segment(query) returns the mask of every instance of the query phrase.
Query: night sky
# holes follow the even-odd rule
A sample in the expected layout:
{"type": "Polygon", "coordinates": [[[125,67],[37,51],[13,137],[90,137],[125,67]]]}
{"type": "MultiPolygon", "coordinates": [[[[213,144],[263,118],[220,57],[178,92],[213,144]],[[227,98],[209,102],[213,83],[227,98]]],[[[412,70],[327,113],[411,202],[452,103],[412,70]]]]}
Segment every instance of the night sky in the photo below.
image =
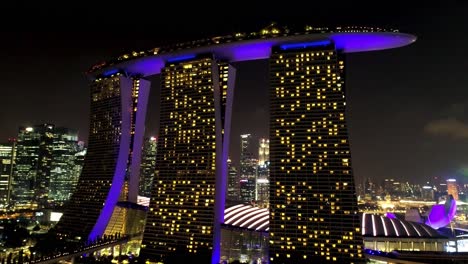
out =
{"type": "MultiPolygon", "coordinates": [[[[95,63],[135,50],[144,50],[163,44],[231,33],[237,31],[249,32],[256,31],[274,21],[281,25],[301,27],[306,24],[319,26],[336,25],[364,25],[397,28],[402,32],[415,34],[419,39],[413,45],[397,49],[348,55],[347,81],[348,117],[353,166],[357,182],[369,177],[378,180],[393,178],[422,183],[432,177],[468,179],[468,5],[460,1],[444,1],[412,7],[401,4],[397,1],[380,2],[374,6],[342,4],[334,0],[332,5],[318,4],[307,8],[300,6],[300,2],[289,1],[283,6],[269,10],[262,6],[246,6],[236,1],[238,7],[226,11],[220,6],[217,11],[193,11],[197,6],[171,7],[133,3],[126,6],[115,5],[106,9],[83,5],[78,6],[57,4],[53,7],[32,6],[26,3],[11,12],[6,7],[0,19],[2,27],[0,46],[0,89],[1,93],[0,130],[0,142],[16,136],[19,126],[49,122],[57,125],[78,129],[81,140],[88,141],[89,91],[85,71],[95,63]]],[[[233,120],[232,159],[237,162],[239,153],[239,134],[250,133],[257,137],[268,136],[268,95],[267,60],[238,63],[238,71],[233,120]]],[[[157,135],[157,92],[152,92],[148,118],[147,135],[157,135]]],[[[159,78],[152,78],[155,84],[159,78]]]]}

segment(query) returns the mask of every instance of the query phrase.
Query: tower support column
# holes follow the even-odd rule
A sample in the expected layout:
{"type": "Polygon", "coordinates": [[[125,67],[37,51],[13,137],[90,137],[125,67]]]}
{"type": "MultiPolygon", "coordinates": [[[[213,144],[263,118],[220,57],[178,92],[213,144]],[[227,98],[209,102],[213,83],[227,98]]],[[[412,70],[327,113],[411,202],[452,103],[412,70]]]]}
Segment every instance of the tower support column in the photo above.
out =
{"type": "Polygon", "coordinates": [[[235,86],[236,68],[231,65],[228,66],[228,78],[226,96],[226,102],[224,114],[224,124],[221,110],[223,93],[221,91],[218,66],[213,63],[212,72],[213,84],[214,88],[215,110],[216,138],[216,168],[215,175],[216,179],[215,192],[215,207],[214,216],[213,239],[212,264],[216,264],[219,263],[221,256],[221,224],[224,223],[224,215],[228,168],[227,163],[229,151],[229,147],[231,126],[231,120],[233,100],[235,86]]]}

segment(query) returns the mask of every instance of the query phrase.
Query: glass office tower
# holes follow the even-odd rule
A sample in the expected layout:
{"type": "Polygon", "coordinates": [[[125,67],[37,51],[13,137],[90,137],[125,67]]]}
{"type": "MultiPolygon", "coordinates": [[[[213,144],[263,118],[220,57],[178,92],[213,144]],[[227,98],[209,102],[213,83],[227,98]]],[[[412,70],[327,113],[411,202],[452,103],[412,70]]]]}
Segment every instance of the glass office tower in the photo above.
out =
{"type": "Polygon", "coordinates": [[[142,156],[140,171],[139,195],[147,197],[150,197],[153,184],[153,180],[155,172],[156,157],[157,149],[157,137],[151,137],[146,139],[145,139],[142,156]]]}
{"type": "Polygon", "coordinates": [[[15,164],[16,148],[16,141],[11,139],[8,143],[4,144],[0,144],[0,208],[6,208],[10,206],[11,188],[13,169],[15,164]]]}
{"type": "Polygon", "coordinates": [[[50,180],[50,185],[48,198],[50,204],[60,205],[69,200],[76,187],[78,180],[80,171],[76,171],[76,154],[80,151],[78,143],[78,132],[71,129],[58,127],[60,128],[55,128],[54,133],[52,151],[51,173],[50,180]]]}
{"type": "Polygon", "coordinates": [[[51,169],[53,138],[54,125],[50,124],[43,124],[30,127],[20,127],[17,142],[17,149],[13,176],[12,189],[12,199],[16,208],[42,208],[47,206],[49,190],[51,169]]]}

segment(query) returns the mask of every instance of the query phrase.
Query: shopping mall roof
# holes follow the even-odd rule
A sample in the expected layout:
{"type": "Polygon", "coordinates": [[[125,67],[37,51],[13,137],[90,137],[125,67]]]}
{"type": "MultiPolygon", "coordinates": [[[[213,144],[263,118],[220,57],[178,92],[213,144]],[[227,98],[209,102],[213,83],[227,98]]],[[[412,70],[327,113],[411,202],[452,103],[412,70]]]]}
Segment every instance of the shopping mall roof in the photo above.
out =
{"type": "MultiPolygon", "coordinates": [[[[362,228],[362,235],[365,237],[384,237],[407,238],[446,238],[434,229],[425,224],[407,221],[396,218],[390,218],[386,216],[373,214],[363,213],[361,218],[362,228]]],[[[269,231],[269,209],[257,207],[247,204],[239,204],[225,209],[224,224],[226,226],[261,232],[265,232],[269,231]]]]}

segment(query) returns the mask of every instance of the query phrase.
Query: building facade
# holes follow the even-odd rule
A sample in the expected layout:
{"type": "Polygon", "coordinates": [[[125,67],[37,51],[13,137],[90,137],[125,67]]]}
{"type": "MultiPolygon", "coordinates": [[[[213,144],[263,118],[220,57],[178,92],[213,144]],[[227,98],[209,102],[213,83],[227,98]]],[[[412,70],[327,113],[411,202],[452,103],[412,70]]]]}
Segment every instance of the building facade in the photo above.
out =
{"type": "Polygon", "coordinates": [[[144,117],[146,109],[139,106],[143,98],[131,97],[134,85],[121,84],[142,77],[161,74],[161,116],[155,177],[149,214],[142,245],[142,254],[153,260],[182,257],[212,254],[211,263],[219,263],[224,204],[226,194],[228,149],[235,69],[227,63],[270,58],[271,79],[270,140],[270,202],[271,212],[270,263],[330,262],[356,263],[362,261],[362,242],[356,213],[357,209],[345,119],[344,68],[343,54],[348,53],[395,48],[411,44],[417,38],[397,31],[365,27],[310,27],[294,30],[273,25],[256,32],[244,32],[164,46],[121,56],[93,66],[87,74],[96,78],[92,89],[91,118],[89,148],[78,189],[58,226],[65,232],[86,233],[93,230],[87,238],[92,240],[102,232],[119,197],[131,197],[134,192],[133,173],[140,171],[133,158],[140,153],[141,147],[131,144],[144,133],[137,128],[134,132],[131,119],[144,117]]]}
{"type": "Polygon", "coordinates": [[[360,227],[346,120],[345,103],[345,64],[343,56],[336,49],[333,41],[316,41],[299,45],[287,44],[273,48],[270,60],[270,164],[270,242],[269,255],[271,263],[358,263],[363,262],[363,245],[360,227]]]}
{"type": "Polygon", "coordinates": [[[178,58],[167,62],[161,73],[161,107],[160,128],[156,166],[156,172],[153,191],[142,246],[142,254],[149,258],[174,263],[185,258],[199,256],[200,263],[207,263],[210,259],[214,241],[220,240],[220,231],[215,231],[216,221],[222,221],[223,213],[219,208],[220,204],[224,207],[226,180],[216,182],[217,176],[227,171],[227,144],[231,106],[228,106],[228,78],[235,78],[229,65],[210,56],[199,56],[192,58],[178,58]]]}
{"type": "Polygon", "coordinates": [[[153,137],[145,139],[142,156],[141,166],[140,171],[139,195],[146,197],[150,197],[152,188],[155,171],[156,158],[157,148],[157,138],[153,137]]]}
{"type": "Polygon", "coordinates": [[[241,139],[241,143],[240,162],[239,169],[240,177],[239,175],[240,191],[240,200],[243,202],[252,202],[256,200],[256,180],[258,159],[254,158],[253,154],[251,150],[252,146],[252,134],[240,134],[241,139]]]}
{"type": "Polygon", "coordinates": [[[228,172],[228,182],[226,194],[226,203],[231,204],[237,204],[240,200],[240,185],[239,176],[237,168],[233,165],[231,160],[229,159],[227,160],[228,172]]]}
{"type": "Polygon", "coordinates": [[[260,166],[265,164],[265,163],[269,162],[270,158],[269,157],[270,153],[269,146],[269,139],[265,138],[260,138],[259,141],[258,161],[260,166]]]}
{"type": "Polygon", "coordinates": [[[257,169],[256,188],[256,199],[258,203],[267,206],[269,202],[269,187],[270,183],[269,180],[270,168],[269,145],[269,139],[261,138],[259,141],[259,160],[257,169]]]}
{"type": "Polygon", "coordinates": [[[81,169],[76,167],[79,163],[77,164],[77,155],[81,150],[78,144],[78,133],[74,130],[66,128],[57,127],[54,131],[52,147],[52,159],[51,166],[50,185],[48,199],[48,204],[60,205],[69,200],[76,187],[81,169]]]}
{"type": "Polygon", "coordinates": [[[455,200],[458,201],[459,199],[459,187],[457,183],[456,179],[447,179],[446,183],[447,185],[447,193],[448,195],[452,195],[455,200]]]}
{"type": "Polygon", "coordinates": [[[6,208],[10,206],[11,189],[11,185],[14,165],[15,164],[16,148],[16,142],[13,140],[8,143],[4,144],[0,144],[0,208],[6,208]]]}
{"type": "Polygon", "coordinates": [[[71,197],[60,221],[55,227],[58,235],[73,239],[93,241],[104,234],[118,201],[127,201],[136,203],[138,194],[141,151],[143,144],[144,125],[147,101],[150,87],[149,82],[136,76],[117,71],[113,71],[104,74],[94,80],[91,85],[91,105],[90,128],[87,151],[83,167],[76,190],[71,197]]]}
{"type": "Polygon", "coordinates": [[[16,208],[42,208],[48,205],[48,201],[52,156],[54,125],[50,124],[43,124],[30,127],[20,127],[17,140],[17,146],[12,186],[12,198],[16,208]]]}

